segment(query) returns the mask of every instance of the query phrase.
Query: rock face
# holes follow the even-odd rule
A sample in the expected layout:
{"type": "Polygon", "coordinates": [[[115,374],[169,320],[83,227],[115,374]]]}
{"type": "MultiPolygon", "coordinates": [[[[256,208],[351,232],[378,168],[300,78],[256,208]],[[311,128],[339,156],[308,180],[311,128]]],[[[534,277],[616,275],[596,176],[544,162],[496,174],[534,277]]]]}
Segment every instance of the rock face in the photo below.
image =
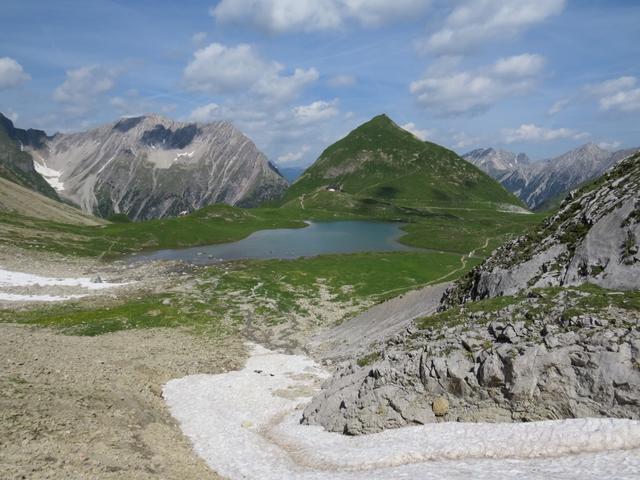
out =
{"type": "Polygon", "coordinates": [[[584,187],[565,202],[559,212],[546,220],[539,229],[503,245],[481,264],[446,291],[441,302],[440,313],[419,320],[366,355],[342,365],[305,410],[302,422],[322,425],[328,430],[352,434],[363,434],[406,425],[444,420],[463,421],[523,421],[594,416],[640,418],[640,230],[640,153],[623,160],[593,184],[584,187]]]}
{"type": "Polygon", "coordinates": [[[636,154],[621,161],[595,183],[585,187],[566,199],[558,212],[545,220],[538,230],[510,241],[499,248],[486,260],[447,292],[443,301],[445,307],[468,301],[504,295],[510,295],[526,288],[537,287],[578,285],[587,282],[593,283],[605,288],[620,289],[640,289],[640,154],[636,154]]]}
{"type": "Polygon", "coordinates": [[[55,191],[37,171],[32,156],[24,150],[28,148],[41,148],[47,140],[45,132],[31,129],[27,130],[15,128],[11,120],[0,113],[0,176],[17,184],[40,193],[46,196],[57,200],[58,196],[55,191]]]}
{"type": "Polygon", "coordinates": [[[441,314],[432,320],[442,322],[432,327],[427,320],[391,340],[383,348],[378,359],[367,365],[351,363],[341,368],[304,411],[303,423],[323,425],[327,430],[354,435],[378,432],[384,429],[438,421],[487,422],[504,422],[603,416],[640,419],[640,314],[636,311],[614,308],[594,313],[570,314],[572,308],[587,308],[582,305],[607,294],[578,291],[560,291],[519,298],[509,305],[491,312],[466,312],[458,310],[446,317],[441,314]]]}
{"type": "Polygon", "coordinates": [[[529,165],[531,162],[527,155],[523,153],[515,153],[503,150],[491,148],[486,148],[482,149],[476,149],[466,154],[461,157],[468,161],[487,173],[494,178],[498,179],[506,173],[511,172],[525,165],[529,165]]]}
{"type": "Polygon", "coordinates": [[[204,125],[175,122],[158,116],[150,116],[123,119],[87,132],[71,134],[59,134],[47,139],[43,146],[31,149],[39,170],[60,195],[78,204],[84,211],[102,216],[123,213],[136,220],[173,216],[185,211],[189,212],[213,203],[225,203],[241,206],[257,206],[261,201],[278,198],[287,186],[286,181],[249,139],[228,122],[216,122],[204,125]]]}
{"type": "Polygon", "coordinates": [[[499,181],[508,190],[514,193],[532,209],[540,208],[584,183],[597,177],[621,159],[633,153],[638,149],[610,152],[590,143],[552,159],[538,162],[530,162],[524,154],[516,154],[491,148],[475,150],[464,155],[464,159],[477,166],[499,181]]]}

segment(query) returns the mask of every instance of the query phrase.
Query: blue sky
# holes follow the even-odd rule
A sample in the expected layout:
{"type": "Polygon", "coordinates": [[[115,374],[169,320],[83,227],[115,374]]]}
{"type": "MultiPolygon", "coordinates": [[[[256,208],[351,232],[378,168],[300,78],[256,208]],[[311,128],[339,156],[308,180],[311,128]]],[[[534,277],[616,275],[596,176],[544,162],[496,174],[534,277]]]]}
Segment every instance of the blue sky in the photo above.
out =
{"type": "Polygon", "coordinates": [[[40,1],[3,2],[0,24],[0,111],[14,119],[18,126],[42,128],[48,132],[81,130],[125,116],[154,112],[184,121],[230,120],[252,138],[270,159],[283,166],[308,165],[324,148],[370,117],[384,112],[417,135],[463,153],[479,146],[495,146],[528,153],[534,159],[548,158],[589,141],[614,149],[640,145],[640,2],[608,0],[236,0],[173,2],[144,0],[40,1]]]}

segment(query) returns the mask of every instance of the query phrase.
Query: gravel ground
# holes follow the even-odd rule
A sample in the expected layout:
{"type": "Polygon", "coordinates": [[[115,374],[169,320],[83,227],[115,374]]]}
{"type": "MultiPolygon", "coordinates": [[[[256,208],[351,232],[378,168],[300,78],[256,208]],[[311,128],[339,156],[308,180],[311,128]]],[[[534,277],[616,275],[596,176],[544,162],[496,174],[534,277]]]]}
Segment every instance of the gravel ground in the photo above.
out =
{"type": "Polygon", "coordinates": [[[212,479],[219,478],[195,454],[170,415],[161,396],[162,385],[170,379],[198,373],[218,373],[242,367],[246,357],[245,348],[239,339],[228,339],[222,345],[177,329],[126,331],[94,337],[66,336],[47,329],[0,323],[0,477],[10,479],[212,479]]]}

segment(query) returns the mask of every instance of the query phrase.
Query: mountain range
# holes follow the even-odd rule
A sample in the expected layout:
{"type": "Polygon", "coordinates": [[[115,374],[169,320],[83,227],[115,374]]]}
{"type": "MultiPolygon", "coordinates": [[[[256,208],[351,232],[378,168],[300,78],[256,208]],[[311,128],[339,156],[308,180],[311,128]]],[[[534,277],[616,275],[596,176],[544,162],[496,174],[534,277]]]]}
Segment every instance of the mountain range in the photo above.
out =
{"type": "Polygon", "coordinates": [[[528,207],[540,210],[559,202],[568,192],[599,176],[618,161],[634,153],[637,149],[620,150],[612,153],[591,142],[554,158],[537,162],[530,161],[526,154],[491,148],[477,149],[463,155],[463,158],[477,166],[497,180],[526,203],[528,207]]]}
{"type": "MultiPolygon", "coordinates": [[[[4,117],[3,123],[18,133],[13,135],[14,150],[19,152],[26,172],[30,164],[56,190],[42,193],[59,196],[79,206],[85,212],[105,217],[122,212],[135,220],[141,220],[173,216],[216,203],[224,203],[241,206],[256,206],[263,201],[278,198],[287,187],[287,181],[248,138],[227,121],[202,124],[177,122],[155,115],[121,119],[86,132],[48,136],[41,131],[15,129],[9,120],[4,117]]],[[[15,171],[22,165],[14,161],[15,171]]]]}

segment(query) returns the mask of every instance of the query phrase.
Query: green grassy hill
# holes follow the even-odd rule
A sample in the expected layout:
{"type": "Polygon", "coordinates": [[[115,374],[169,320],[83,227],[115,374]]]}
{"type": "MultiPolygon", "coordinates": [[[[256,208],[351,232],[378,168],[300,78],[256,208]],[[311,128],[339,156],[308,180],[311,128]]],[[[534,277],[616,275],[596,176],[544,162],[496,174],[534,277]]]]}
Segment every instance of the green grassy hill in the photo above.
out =
{"type": "Polygon", "coordinates": [[[424,142],[398,126],[387,115],[380,115],[352,131],[344,138],[327,148],[318,159],[286,192],[284,203],[297,203],[301,197],[322,192],[336,193],[354,197],[350,200],[343,198],[333,203],[329,195],[321,194],[321,203],[326,203],[328,207],[344,208],[355,207],[354,203],[383,202],[406,207],[476,207],[503,203],[522,206],[521,202],[493,179],[446,148],[429,142],[424,142]],[[329,188],[335,188],[337,192],[330,192],[329,188]]]}

